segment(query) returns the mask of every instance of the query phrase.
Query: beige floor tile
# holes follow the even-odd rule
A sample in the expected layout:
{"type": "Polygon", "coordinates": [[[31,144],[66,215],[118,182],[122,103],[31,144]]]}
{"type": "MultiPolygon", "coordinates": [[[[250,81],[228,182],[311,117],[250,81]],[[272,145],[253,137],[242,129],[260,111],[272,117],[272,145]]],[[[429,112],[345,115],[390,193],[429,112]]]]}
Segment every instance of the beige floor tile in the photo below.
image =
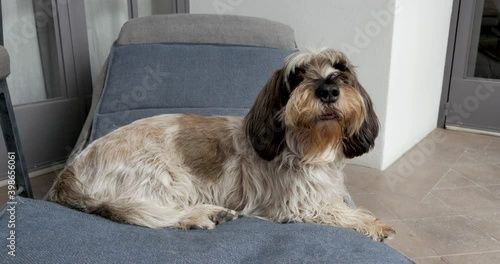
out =
{"type": "Polygon", "coordinates": [[[464,154],[477,160],[488,164],[493,164],[500,163],[500,148],[491,148],[489,147],[483,150],[481,149],[467,149],[464,153],[464,154]]]}
{"type": "Polygon", "coordinates": [[[489,253],[471,254],[452,256],[444,256],[443,259],[449,264],[495,264],[500,263],[500,252],[491,252],[489,253]]]}
{"type": "MultiPolygon", "coordinates": [[[[445,145],[450,145],[461,146],[466,148],[477,149],[482,149],[486,148],[495,137],[475,134],[470,133],[460,132],[445,130],[444,139],[440,144],[445,145]]],[[[439,133],[444,130],[437,129],[431,133],[439,133]]]]}
{"type": "Polygon", "coordinates": [[[451,167],[454,167],[459,165],[462,166],[467,166],[484,165],[488,165],[489,163],[484,161],[478,160],[469,154],[464,152],[460,157],[451,167]]]}
{"type": "Polygon", "coordinates": [[[433,217],[450,216],[459,215],[456,211],[452,210],[449,206],[430,193],[425,199],[421,200],[408,198],[407,196],[390,193],[384,193],[382,194],[376,194],[376,196],[381,203],[392,213],[400,219],[412,219],[433,217]]]}
{"type": "Polygon", "coordinates": [[[366,193],[368,192],[365,187],[372,181],[377,178],[377,176],[381,174],[381,171],[376,169],[351,164],[347,164],[343,171],[346,177],[346,185],[351,194],[366,193]]]}
{"type": "Polygon", "coordinates": [[[422,258],[412,259],[418,264],[448,264],[440,257],[433,257],[429,258],[422,258]]]}
{"type": "Polygon", "coordinates": [[[460,187],[467,187],[476,186],[478,185],[463,176],[459,173],[452,169],[450,169],[436,185],[433,189],[453,188],[460,187]]]}
{"type": "Polygon", "coordinates": [[[428,163],[423,166],[412,166],[408,160],[404,159],[397,162],[385,171],[376,179],[369,184],[366,188],[371,192],[382,193],[386,192],[391,193],[401,194],[414,199],[423,199],[429,192],[439,181],[448,170],[448,166],[428,163]]]}
{"type": "Polygon", "coordinates": [[[461,147],[463,146],[447,145],[437,145],[436,150],[426,158],[431,163],[433,163],[443,165],[447,165],[449,166],[457,161],[461,156],[466,149],[467,148],[461,147]]]}
{"type": "Polygon", "coordinates": [[[500,241],[500,212],[495,212],[497,213],[491,213],[482,215],[472,216],[466,216],[469,221],[471,222],[482,230],[490,235],[496,239],[500,241]]]}
{"type": "Polygon", "coordinates": [[[372,214],[381,219],[385,221],[394,220],[398,218],[386,208],[385,207],[373,194],[356,194],[351,196],[356,204],[356,206],[365,208],[369,210],[372,214]]]}
{"type": "Polygon", "coordinates": [[[389,221],[388,224],[393,226],[396,231],[396,233],[392,239],[385,240],[385,243],[402,253],[406,256],[412,259],[414,258],[436,256],[436,254],[428,247],[424,241],[423,241],[411,230],[401,221],[389,221]]]}
{"type": "Polygon", "coordinates": [[[488,186],[484,186],[483,188],[484,188],[491,193],[499,198],[500,198],[500,185],[492,185],[488,186]]]}
{"type": "Polygon", "coordinates": [[[361,166],[352,164],[347,164],[343,171],[346,177],[346,185],[351,194],[360,194],[369,192],[365,187],[372,181],[377,178],[377,176],[381,174],[381,171],[376,169],[361,166]]]}
{"type": "Polygon", "coordinates": [[[500,243],[468,221],[465,217],[459,216],[451,217],[429,218],[413,220],[407,220],[403,221],[409,228],[415,232],[417,236],[421,238],[438,256],[463,253],[472,253],[489,251],[500,250],[500,243]]]}
{"type": "Polygon", "coordinates": [[[442,140],[446,138],[446,133],[439,136],[435,136],[435,133],[431,133],[412,148],[406,153],[406,155],[415,159],[421,158],[423,162],[434,163],[442,165],[449,165],[457,161],[460,156],[467,148],[459,145],[446,144],[442,144],[442,140]]]}
{"type": "Polygon", "coordinates": [[[48,192],[52,185],[58,174],[58,172],[54,172],[31,179],[31,183],[34,196],[35,199],[43,199],[46,193],[48,192]]]}
{"type": "Polygon", "coordinates": [[[488,148],[495,148],[500,149],[500,138],[498,137],[494,138],[493,138],[491,142],[488,146],[488,148]]]}
{"type": "Polygon", "coordinates": [[[346,184],[346,185],[348,192],[352,195],[360,194],[364,194],[368,193],[368,191],[356,185],[354,185],[346,184]]]}
{"type": "Polygon", "coordinates": [[[468,187],[464,188],[446,189],[435,190],[431,192],[445,203],[456,211],[462,214],[467,215],[478,215],[493,212],[500,212],[500,205],[499,198],[493,195],[487,191],[480,187],[468,187]]]}
{"type": "Polygon", "coordinates": [[[459,173],[463,176],[477,184],[482,186],[489,185],[500,184],[500,169],[496,166],[492,164],[478,165],[455,164],[452,169],[459,173]]]}

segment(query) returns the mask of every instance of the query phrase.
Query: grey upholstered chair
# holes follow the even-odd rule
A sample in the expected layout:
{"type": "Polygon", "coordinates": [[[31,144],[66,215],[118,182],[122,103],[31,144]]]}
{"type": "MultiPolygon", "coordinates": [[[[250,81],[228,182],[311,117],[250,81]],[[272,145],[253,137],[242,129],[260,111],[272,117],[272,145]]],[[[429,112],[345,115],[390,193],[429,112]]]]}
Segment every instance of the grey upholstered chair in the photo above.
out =
{"type": "MultiPolygon", "coordinates": [[[[94,86],[93,104],[88,119],[77,144],[76,153],[86,146],[89,142],[137,119],[159,114],[181,112],[208,115],[243,115],[248,110],[257,94],[273,70],[281,67],[286,56],[296,49],[293,31],[289,26],[267,20],[247,17],[207,15],[167,15],[138,18],[126,23],[112,48],[107,62],[94,86]]],[[[197,230],[185,231],[170,229],[150,229],[136,226],[119,224],[100,217],[79,212],[48,202],[18,197],[16,234],[17,255],[14,259],[4,253],[0,254],[0,263],[194,263],[410,263],[405,257],[383,243],[375,242],[355,232],[337,227],[307,224],[277,224],[253,218],[243,218],[219,226],[213,230],[197,230]]],[[[5,210],[0,219],[1,237],[5,238],[8,216],[5,210]]],[[[7,240],[3,239],[1,248],[5,249],[7,240]]]]}

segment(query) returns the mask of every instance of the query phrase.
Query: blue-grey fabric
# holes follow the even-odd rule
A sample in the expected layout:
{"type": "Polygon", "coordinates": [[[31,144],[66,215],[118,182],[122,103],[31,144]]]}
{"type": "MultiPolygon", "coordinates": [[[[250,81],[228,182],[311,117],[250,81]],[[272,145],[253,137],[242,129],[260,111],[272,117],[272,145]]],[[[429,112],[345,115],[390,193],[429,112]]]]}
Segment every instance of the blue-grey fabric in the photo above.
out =
{"type": "Polygon", "coordinates": [[[281,68],[285,59],[293,51],[270,48],[234,45],[190,44],[140,44],[136,45],[116,46],[112,48],[108,70],[103,92],[95,113],[91,139],[96,139],[110,132],[116,128],[130,123],[140,118],[167,113],[189,113],[207,115],[244,115],[252,105],[258,93],[262,88],[274,70],[281,68]]]}
{"type": "Polygon", "coordinates": [[[9,55],[7,51],[4,47],[0,45],[0,80],[2,80],[6,78],[10,73],[10,62],[9,55]]]}
{"type": "Polygon", "coordinates": [[[243,218],[220,225],[213,230],[196,230],[152,229],[115,223],[103,218],[75,211],[50,202],[21,198],[17,198],[15,226],[15,258],[7,254],[9,212],[4,210],[0,218],[1,246],[0,263],[183,263],[310,263],[389,264],[393,263],[402,264],[411,262],[385,244],[371,240],[352,231],[336,227],[308,224],[277,224],[253,218],[243,218]]]}
{"type": "Polygon", "coordinates": [[[123,45],[153,43],[177,43],[220,44],[241,45],[265,47],[289,50],[294,50],[297,48],[292,28],[287,25],[277,22],[261,18],[243,16],[227,15],[203,14],[171,14],[169,15],[161,15],[142,17],[130,20],[124,24],[116,42],[117,45],[123,45]]]}

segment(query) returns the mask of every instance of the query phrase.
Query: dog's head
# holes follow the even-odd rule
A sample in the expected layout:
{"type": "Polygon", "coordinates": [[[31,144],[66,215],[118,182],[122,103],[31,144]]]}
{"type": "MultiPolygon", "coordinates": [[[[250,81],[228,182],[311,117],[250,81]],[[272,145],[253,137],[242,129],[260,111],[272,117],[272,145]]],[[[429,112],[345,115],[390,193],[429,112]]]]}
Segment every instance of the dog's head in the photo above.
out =
{"type": "Polygon", "coordinates": [[[259,94],[254,105],[245,119],[246,132],[256,152],[265,160],[272,160],[287,146],[294,152],[306,158],[318,155],[328,149],[341,149],[345,157],[350,158],[362,155],[371,149],[378,134],[379,124],[370,97],[358,81],[355,71],[345,54],[331,49],[327,49],[319,52],[297,52],[288,57],[283,68],[274,72],[263,89],[259,94]]]}

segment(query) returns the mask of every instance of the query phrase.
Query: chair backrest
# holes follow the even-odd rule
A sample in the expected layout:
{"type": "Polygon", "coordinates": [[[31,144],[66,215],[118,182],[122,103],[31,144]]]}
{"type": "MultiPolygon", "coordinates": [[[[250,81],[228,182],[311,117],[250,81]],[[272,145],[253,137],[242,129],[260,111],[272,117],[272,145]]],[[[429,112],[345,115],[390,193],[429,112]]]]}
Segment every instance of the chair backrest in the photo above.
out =
{"type": "Polygon", "coordinates": [[[273,70],[280,68],[288,55],[296,50],[293,30],[286,25],[264,19],[229,15],[207,15],[178,14],[144,17],[128,21],[122,28],[120,35],[111,50],[106,69],[95,86],[92,124],[89,141],[99,138],[117,128],[139,119],[165,113],[190,113],[204,115],[245,115],[273,70]]]}

